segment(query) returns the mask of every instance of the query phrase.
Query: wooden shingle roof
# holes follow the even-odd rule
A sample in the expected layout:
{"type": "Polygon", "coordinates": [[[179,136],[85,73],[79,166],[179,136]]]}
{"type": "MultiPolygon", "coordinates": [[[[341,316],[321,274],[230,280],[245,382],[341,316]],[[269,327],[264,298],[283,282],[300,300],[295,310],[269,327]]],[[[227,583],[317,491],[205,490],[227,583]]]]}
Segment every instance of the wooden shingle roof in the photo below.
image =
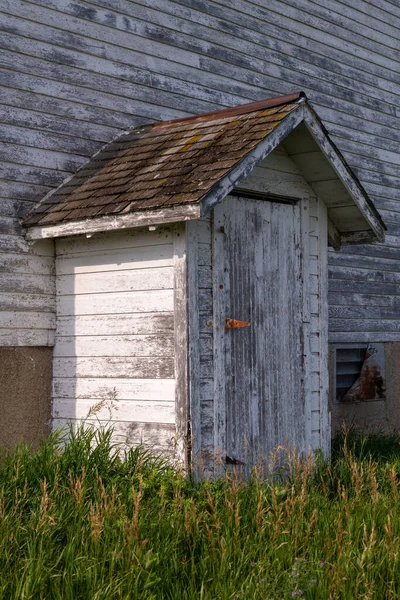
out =
{"type": "Polygon", "coordinates": [[[105,146],[68,181],[47,195],[25,220],[23,225],[52,225],[112,215],[122,215],[136,212],[197,203],[279,124],[298,107],[304,95],[298,93],[244,105],[194,117],[142,126],[122,134],[105,146]]]}
{"type": "Polygon", "coordinates": [[[241,182],[251,171],[282,142],[289,155],[298,166],[305,180],[328,208],[330,244],[335,247],[351,243],[362,243],[384,239],[385,224],[356,176],[332,141],[317,115],[307,101],[304,93],[300,92],[192,117],[146,125],[121,134],[97,152],[75,175],[47,195],[22,222],[28,229],[26,237],[31,240],[136,227],[194,219],[206,214],[241,182]]]}

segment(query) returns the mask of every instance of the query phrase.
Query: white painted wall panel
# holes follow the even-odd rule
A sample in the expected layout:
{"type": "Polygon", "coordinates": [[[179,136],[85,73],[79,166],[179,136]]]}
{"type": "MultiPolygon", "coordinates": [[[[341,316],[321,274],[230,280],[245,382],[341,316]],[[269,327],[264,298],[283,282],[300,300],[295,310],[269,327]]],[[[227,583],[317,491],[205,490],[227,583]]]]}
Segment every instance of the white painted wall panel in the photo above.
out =
{"type": "Polygon", "coordinates": [[[149,438],[149,430],[160,435],[155,447],[159,448],[161,441],[165,451],[174,434],[170,426],[175,422],[174,328],[174,295],[173,234],[165,230],[161,232],[138,231],[136,235],[130,231],[96,235],[89,239],[82,237],[58,240],[56,244],[57,260],[56,290],[58,313],[53,368],[53,413],[55,427],[67,420],[77,421],[87,418],[89,423],[94,419],[115,425],[120,442],[128,444],[149,438]],[[113,264],[120,268],[113,269],[113,264]]]}

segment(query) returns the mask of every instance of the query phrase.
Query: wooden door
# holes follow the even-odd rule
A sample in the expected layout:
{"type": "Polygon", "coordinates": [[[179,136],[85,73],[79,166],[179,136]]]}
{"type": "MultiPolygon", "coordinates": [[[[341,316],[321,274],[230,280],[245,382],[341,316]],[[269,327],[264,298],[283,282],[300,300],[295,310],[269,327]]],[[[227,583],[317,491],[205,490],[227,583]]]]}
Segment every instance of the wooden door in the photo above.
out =
{"type": "Polygon", "coordinates": [[[270,451],[280,444],[296,445],[301,450],[304,446],[305,428],[303,375],[304,371],[302,273],[300,207],[294,203],[284,203],[229,196],[214,209],[214,291],[215,425],[215,451],[248,465],[268,461],[270,451]],[[233,319],[251,323],[248,327],[226,328],[226,319],[233,319]]]}

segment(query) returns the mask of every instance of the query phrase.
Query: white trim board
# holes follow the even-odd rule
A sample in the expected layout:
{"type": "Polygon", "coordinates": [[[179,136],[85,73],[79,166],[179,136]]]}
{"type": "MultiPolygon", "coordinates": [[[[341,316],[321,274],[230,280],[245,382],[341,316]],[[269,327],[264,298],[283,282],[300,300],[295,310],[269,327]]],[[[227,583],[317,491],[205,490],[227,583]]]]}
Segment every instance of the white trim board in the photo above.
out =
{"type": "Polygon", "coordinates": [[[112,231],[131,228],[138,228],[148,226],[179,222],[200,218],[200,206],[197,204],[147,211],[130,213],[125,215],[109,216],[88,219],[81,221],[73,221],[57,225],[41,226],[34,226],[27,229],[26,238],[29,241],[33,241],[48,238],[68,237],[68,236],[112,231]]]}

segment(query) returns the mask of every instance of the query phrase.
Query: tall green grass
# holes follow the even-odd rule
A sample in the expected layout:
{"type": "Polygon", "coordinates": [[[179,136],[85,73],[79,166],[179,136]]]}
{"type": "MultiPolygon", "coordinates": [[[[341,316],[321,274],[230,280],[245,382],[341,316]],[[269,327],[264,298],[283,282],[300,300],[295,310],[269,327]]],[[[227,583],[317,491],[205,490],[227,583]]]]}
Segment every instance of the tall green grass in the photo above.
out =
{"type": "Polygon", "coordinates": [[[355,432],[342,434],[334,442],[331,465],[318,456],[315,462],[302,462],[292,455],[288,479],[270,485],[255,474],[248,483],[231,474],[216,482],[196,483],[141,448],[128,452],[124,458],[112,444],[110,431],[95,432],[81,429],[64,444],[59,433],[52,436],[35,453],[21,445],[12,453],[3,452],[0,465],[0,599],[112,600],[119,599],[282,599],[297,597],[316,599],[394,599],[400,597],[400,444],[398,436],[367,435],[355,432]]]}

